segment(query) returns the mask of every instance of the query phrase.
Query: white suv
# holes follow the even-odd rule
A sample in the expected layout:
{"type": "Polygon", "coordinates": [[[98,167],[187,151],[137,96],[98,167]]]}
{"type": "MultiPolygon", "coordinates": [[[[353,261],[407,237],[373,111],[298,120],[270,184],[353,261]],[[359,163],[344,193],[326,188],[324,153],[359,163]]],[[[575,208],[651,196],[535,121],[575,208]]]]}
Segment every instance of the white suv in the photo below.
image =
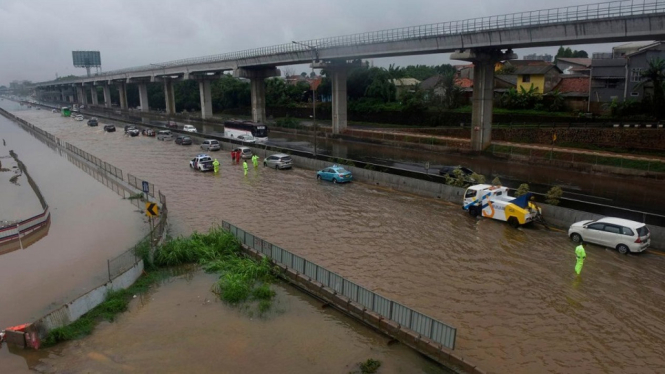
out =
{"type": "Polygon", "coordinates": [[[573,242],[578,243],[582,241],[597,244],[603,246],[617,249],[620,253],[625,254],[629,252],[641,252],[647,249],[650,244],[650,232],[644,223],[618,218],[607,217],[595,221],[589,220],[577,222],[570,226],[568,234],[573,242]]]}
{"type": "Polygon", "coordinates": [[[184,125],[183,127],[183,131],[193,133],[197,133],[197,129],[192,125],[184,125]]]}

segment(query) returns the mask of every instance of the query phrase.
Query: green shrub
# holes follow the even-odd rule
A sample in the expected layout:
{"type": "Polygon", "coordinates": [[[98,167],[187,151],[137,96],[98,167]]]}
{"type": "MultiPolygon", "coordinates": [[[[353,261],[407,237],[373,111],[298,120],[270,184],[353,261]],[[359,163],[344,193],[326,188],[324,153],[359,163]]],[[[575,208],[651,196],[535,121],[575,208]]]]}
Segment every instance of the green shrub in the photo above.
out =
{"type": "Polygon", "coordinates": [[[515,193],[515,196],[518,197],[523,195],[529,192],[529,185],[525,183],[522,183],[518,188],[515,193]]]}
{"type": "Polygon", "coordinates": [[[502,184],[502,183],[499,178],[500,177],[496,177],[491,181],[492,185],[497,186],[501,186],[502,184]]]}
{"type": "Polygon", "coordinates": [[[545,200],[546,203],[552,205],[558,205],[563,194],[563,190],[558,186],[554,186],[546,193],[545,200]]]}

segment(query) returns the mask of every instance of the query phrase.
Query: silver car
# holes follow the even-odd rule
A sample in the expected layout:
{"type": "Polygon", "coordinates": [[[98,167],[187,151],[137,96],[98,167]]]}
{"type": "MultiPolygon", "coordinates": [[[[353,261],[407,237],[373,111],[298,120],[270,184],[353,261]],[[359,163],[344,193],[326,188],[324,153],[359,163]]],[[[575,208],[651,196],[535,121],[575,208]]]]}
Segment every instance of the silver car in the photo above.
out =
{"type": "Polygon", "coordinates": [[[285,154],[281,153],[277,153],[265,158],[263,163],[265,167],[269,167],[277,169],[283,169],[292,168],[292,159],[290,155],[285,154]]]}
{"type": "Polygon", "coordinates": [[[205,139],[200,146],[201,149],[207,151],[217,151],[221,149],[220,144],[218,140],[210,139],[205,139]]]}
{"type": "Polygon", "coordinates": [[[158,139],[156,140],[168,141],[173,140],[173,136],[171,132],[167,130],[163,130],[158,132],[156,138],[158,139]]]}

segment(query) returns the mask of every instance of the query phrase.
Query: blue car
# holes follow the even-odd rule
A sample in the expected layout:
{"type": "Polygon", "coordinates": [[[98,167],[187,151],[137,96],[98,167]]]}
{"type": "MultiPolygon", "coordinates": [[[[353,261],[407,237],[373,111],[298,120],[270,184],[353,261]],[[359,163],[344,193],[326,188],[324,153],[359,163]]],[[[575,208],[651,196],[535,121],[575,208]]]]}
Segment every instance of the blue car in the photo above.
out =
{"type": "Polygon", "coordinates": [[[340,183],[351,182],[353,178],[352,173],[343,168],[336,165],[322,169],[317,172],[317,180],[324,180],[331,181],[334,183],[340,183]]]}

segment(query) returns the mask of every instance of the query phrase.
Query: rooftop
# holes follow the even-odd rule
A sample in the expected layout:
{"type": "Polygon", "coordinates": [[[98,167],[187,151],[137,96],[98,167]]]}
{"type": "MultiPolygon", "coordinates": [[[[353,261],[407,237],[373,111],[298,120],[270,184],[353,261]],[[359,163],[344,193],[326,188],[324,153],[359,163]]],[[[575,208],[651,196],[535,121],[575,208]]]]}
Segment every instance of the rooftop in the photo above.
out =
{"type": "Polygon", "coordinates": [[[514,74],[521,75],[543,75],[549,72],[550,70],[555,69],[560,73],[562,73],[560,69],[554,65],[547,63],[549,64],[540,66],[536,65],[534,66],[530,65],[526,66],[518,66],[514,74]]]}

